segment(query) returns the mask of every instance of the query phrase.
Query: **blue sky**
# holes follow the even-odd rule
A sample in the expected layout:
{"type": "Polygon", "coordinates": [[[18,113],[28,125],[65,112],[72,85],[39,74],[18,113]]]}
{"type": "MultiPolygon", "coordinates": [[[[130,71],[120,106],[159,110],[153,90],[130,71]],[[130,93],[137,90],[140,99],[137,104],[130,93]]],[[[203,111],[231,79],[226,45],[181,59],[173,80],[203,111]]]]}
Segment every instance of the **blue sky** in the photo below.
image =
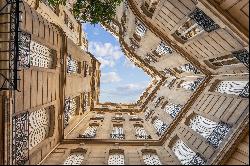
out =
{"type": "Polygon", "coordinates": [[[147,87],[151,81],[151,77],[146,74],[143,70],[133,65],[122,52],[120,46],[118,39],[112,36],[112,34],[104,30],[100,25],[96,25],[84,24],[84,30],[87,35],[87,38],[89,42],[89,51],[102,63],[101,68],[101,83],[100,102],[127,103],[135,103],[147,87]]]}

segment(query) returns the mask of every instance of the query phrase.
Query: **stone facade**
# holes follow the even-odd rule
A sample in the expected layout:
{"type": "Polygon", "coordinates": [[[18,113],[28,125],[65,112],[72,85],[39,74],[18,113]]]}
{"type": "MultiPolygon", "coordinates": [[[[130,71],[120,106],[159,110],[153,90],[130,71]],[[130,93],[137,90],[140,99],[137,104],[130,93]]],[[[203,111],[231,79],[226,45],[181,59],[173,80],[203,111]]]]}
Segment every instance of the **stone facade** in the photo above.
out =
{"type": "MultiPolygon", "coordinates": [[[[99,103],[100,85],[100,63],[87,51],[87,40],[79,22],[75,20],[71,12],[72,4],[54,7],[48,6],[47,1],[27,0],[21,4],[22,20],[20,24],[24,42],[32,44],[29,48],[26,44],[21,45],[22,57],[21,69],[17,72],[20,77],[15,91],[7,86],[0,92],[1,122],[0,164],[71,164],[92,165],[123,164],[130,165],[159,164],[167,165],[192,164],[200,165],[207,164],[249,164],[249,130],[249,75],[248,14],[249,0],[238,0],[234,2],[227,0],[126,0],[117,8],[114,20],[108,25],[102,25],[114,35],[118,36],[123,50],[129,59],[154,79],[139,99],[137,103],[129,105],[110,103],[99,103]],[[25,55],[24,51],[29,51],[38,56],[30,60],[25,55]],[[33,133],[37,130],[36,123],[40,128],[38,136],[33,133]],[[33,117],[40,117],[35,122],[33,117]],[[41,56],[43,61],[37,61],[41,56]],[[45,59],[42,52],[46,52],[45,59]]],[[[1,38],[8,41],[12,36],[2,35],[9,26],[4,24],[0,29],[1,38]]],[[[4,78],[12,78],[11,72],[1,71],[0,83],[4,83],[4,78]]],[[[7,62],[0,62],[0,68],[8,68],[7,62]]],[[[9,17],[3,14],[0,18],[2,22],[7,21],[9,17]]],[[[7,4],[8,8],[3,8],[6,12],[13,8],[13,4],[7,4]]],[[[3,48],[11,48],[5,43],[0,43],[3,48]]],[[[1,61],[6,53],[1,49],[1,61]]],[[[0,7],[4,7],[7,1],[0,2],[0,7]]]]}

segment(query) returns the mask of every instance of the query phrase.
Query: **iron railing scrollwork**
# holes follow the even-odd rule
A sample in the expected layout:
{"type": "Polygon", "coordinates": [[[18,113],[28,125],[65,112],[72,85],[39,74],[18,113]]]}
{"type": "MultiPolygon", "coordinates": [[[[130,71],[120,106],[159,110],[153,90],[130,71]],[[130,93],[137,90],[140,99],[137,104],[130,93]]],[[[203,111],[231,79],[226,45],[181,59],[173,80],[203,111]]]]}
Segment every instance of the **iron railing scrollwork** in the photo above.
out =
{"type": "Polygon", "coordinates": [[[242,63],[247,67],[249,67],[249,52],[247,50],[243,49],[243,50],[236,51],[232,53],[234,56],[235,57],[242,63]]]}
{"type": "Polygon", "coordinates": [[[223,122],[219,122],[217,126],[214,128],[213,132],[209,135],[207,139],[208,143],[212,145],[214,148],[218,148],[220,143],[225,138],[227,133],[228,133],[231,128],[229,125],[223,122]]]}
{"type": "Polygon", "coordinates": [[[194,20],[194,21],[206,31],[209,32],[211,32],[219,28],[219,25],[217,24],[208,16],[201,10],[198,8],[197,7],[194,11],[194,12],[191,13],[189,17],[194,20]]]}
{"type": "Polygon", "coordinates": [[[12,145],[12,164],[15,165],[23,165],[28,161],[29,157],[29,114],[30,113],[26,112],[13,117],[12,120],[13,126],[12,145]]]}
{"type": "Polygon", "coordinates": [[[6,29],[1,31],[0,34],[4,34],[6,37],[5,39],[0,41],[0,43],[6,44],[5,43],[9,44],[9,45],[8,49],[6,46],[5,50],[1,50],[0,52],[2,55],[1,60],[0,58],[0,63],[7,64],[1,66],[5,66],[0,69],[0,77],[2,81],[0,87],[0,91],[3,90],[18,90],[18,81],[20,81],[19,75],[18,72],[20,71],[19,67],[21,67],[28,68],[30,64],[29,60],[30,48],[31,35],[27,33],[20,30],[20,22],[22,21],[20,15],[21,17],[22,12],[20,9],[22,2],[21,0],[6,0],[6,4],[0,9],[0,14],[4,17],[9,18],[9,23],[7,22],[1,23],[1,26],[6,26],[6,29]],[[8,25],[9,27],[8,29],[7,27],[8,25]]]}

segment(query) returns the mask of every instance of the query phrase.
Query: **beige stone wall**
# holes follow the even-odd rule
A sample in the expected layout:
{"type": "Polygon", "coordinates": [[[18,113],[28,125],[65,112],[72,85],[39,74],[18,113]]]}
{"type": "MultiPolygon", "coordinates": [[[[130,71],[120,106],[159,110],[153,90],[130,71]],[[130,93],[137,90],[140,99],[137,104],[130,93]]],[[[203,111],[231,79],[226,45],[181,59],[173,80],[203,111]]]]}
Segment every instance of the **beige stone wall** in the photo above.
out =
{"type": "Polygon", "coordinates": [[[226,163],[225,161],[225,165],[249,165],[249,134],[247,134],[244,138],[239,144],[236,150],[236,151],[233,152],[232,156],[230,156],[230,158],[226,163]]]}
{"type": "Polygon", "coordinates": [[[79,148],[79,147],[87,150],[86,154],[84,156],[84,161],[81,163],[84,165],[107,165],[108,161],[109,150],[114,149],[120,149],[124,150],[125,162],[126,165],[144,165],[144,163],[141,150],[143,149],[147,149],[156,150],[157,155],[158,155],[160,160],[163,165],[173,165],[178,163],[169,153],[164,147],[156,146],[147,146],[149,147],[141,146],[118,146],[113,144],[111,145],[102,145],[90,144],[83,146],[79,146],[79,144],[62,144],[54,150],[46,160],[42,163],[43,165],[50,164],[56,164],[54,165],[62,164],[67,158],[70,153],[70,150],[74,149],[79,148]]]}
{"type": "MultiPolygon", "coordinates": [[[[90,124],[95,123],[99,124],[95,138],[92,139],[97,140],[108,140],[113,141],[110,137],[111,131],[112,133],[113,124],[122,124],[123,126],[125,136],[125,140],[136,140],[134,124],[142,124],[146,131],[148,135],[151,135],[152,139],[153,140],[157,140],[160,138],[156,135],[156,131],[150,123],[151,122],[143,121],[145,120],[139,121],[130,121],[131,116],[129,112],[122,113],[122,115],[124,119],[122,120],[111,120],[114,116],[114,112],[104,112],[104,119],[102,120],[92,120],[99,111],[94,111],[96,112],[89,112],[84,118],[81,122],[66,138],[67,139],[75,139],[80,135],[78,134],[83,134],[89,125],[90,124]]],[[[138,117],[143,119],[144,118],[144,114],[134,114],[139,116],[138,117]]]]}
{"type": "MultiPolygon", "coordinates": [[[[138,11],[140,12],[143,19],[148,21],[148,24],[146,24],[158,37],[164,39],[168,39],[167,43],[174,47],[176,45],[180,48],[179,50],[182,54],[187,55],[197,60],[200,64],[195,65],[201,65],[207,68],[211,72],[215,74],[228,73],[243,73],[247,72],[246,67],[242,64],[231,66],[224,66],[218,69],[213,69],[208,66],[205,63],[206,60],[230,54],[234,51],[237,51],[249,47],[246,39],[236,32],[235,28],[232,28],[228,22],[224,20],[224,15],[220,15],[215,12],[207,6],[204,5],[208,4],[202,1],[198,2],[191,0],[181,2],[172,0],[162,1],[158,4],[156,9],[152,18],[150,18],[144,15],[141,9],[142,1],[133,1],[133,4],[136,5],[138,11]],[[217,24],[221,27],[213,32],[207,33],[207,32],[196,36],[185,43],[180,43],[173,35],[178,28],[187,20],[187,16],[196,8],[194,7],[198,7],[217,24]]],[[[247,10],[248,2],[246,1],[240,1],[234,2],[225,1],[216,3],[220,3],[222,8],[226,8],[234,10],[233,18],[238,17],[241,19],[237,20],[243,24],[242,20],[246,19],[246,15],[242,16],[247,10]]],[[[247,23],[247,20],[244,22],[247,23]]],[[[239,26],[236,28],[240,28],[239,26]]],[[[167,59],[171,59],[170,57],[167,59]]]]}

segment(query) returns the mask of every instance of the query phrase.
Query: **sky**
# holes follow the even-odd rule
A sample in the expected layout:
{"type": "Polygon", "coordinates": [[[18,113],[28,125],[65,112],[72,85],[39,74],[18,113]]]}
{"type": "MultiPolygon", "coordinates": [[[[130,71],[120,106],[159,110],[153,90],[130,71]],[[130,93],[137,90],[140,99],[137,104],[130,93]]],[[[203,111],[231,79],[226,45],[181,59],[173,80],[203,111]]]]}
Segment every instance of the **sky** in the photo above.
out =
{"type": "Polygon", "coordinates": [[[127,58],[122,51],[120,47],[119,41],[112,34],[108,32],[99,25],[84,24],[83,27],[88,39],[89,45],[88,51],[94,55],[101,63],[101,72],[100,103],[108,102],[117,103],[136,103],[137,101],[144,91],[149,85],[151,81],[151,77],[146,74],[143,70],[137,67],[131,62],[127,58]]]}

